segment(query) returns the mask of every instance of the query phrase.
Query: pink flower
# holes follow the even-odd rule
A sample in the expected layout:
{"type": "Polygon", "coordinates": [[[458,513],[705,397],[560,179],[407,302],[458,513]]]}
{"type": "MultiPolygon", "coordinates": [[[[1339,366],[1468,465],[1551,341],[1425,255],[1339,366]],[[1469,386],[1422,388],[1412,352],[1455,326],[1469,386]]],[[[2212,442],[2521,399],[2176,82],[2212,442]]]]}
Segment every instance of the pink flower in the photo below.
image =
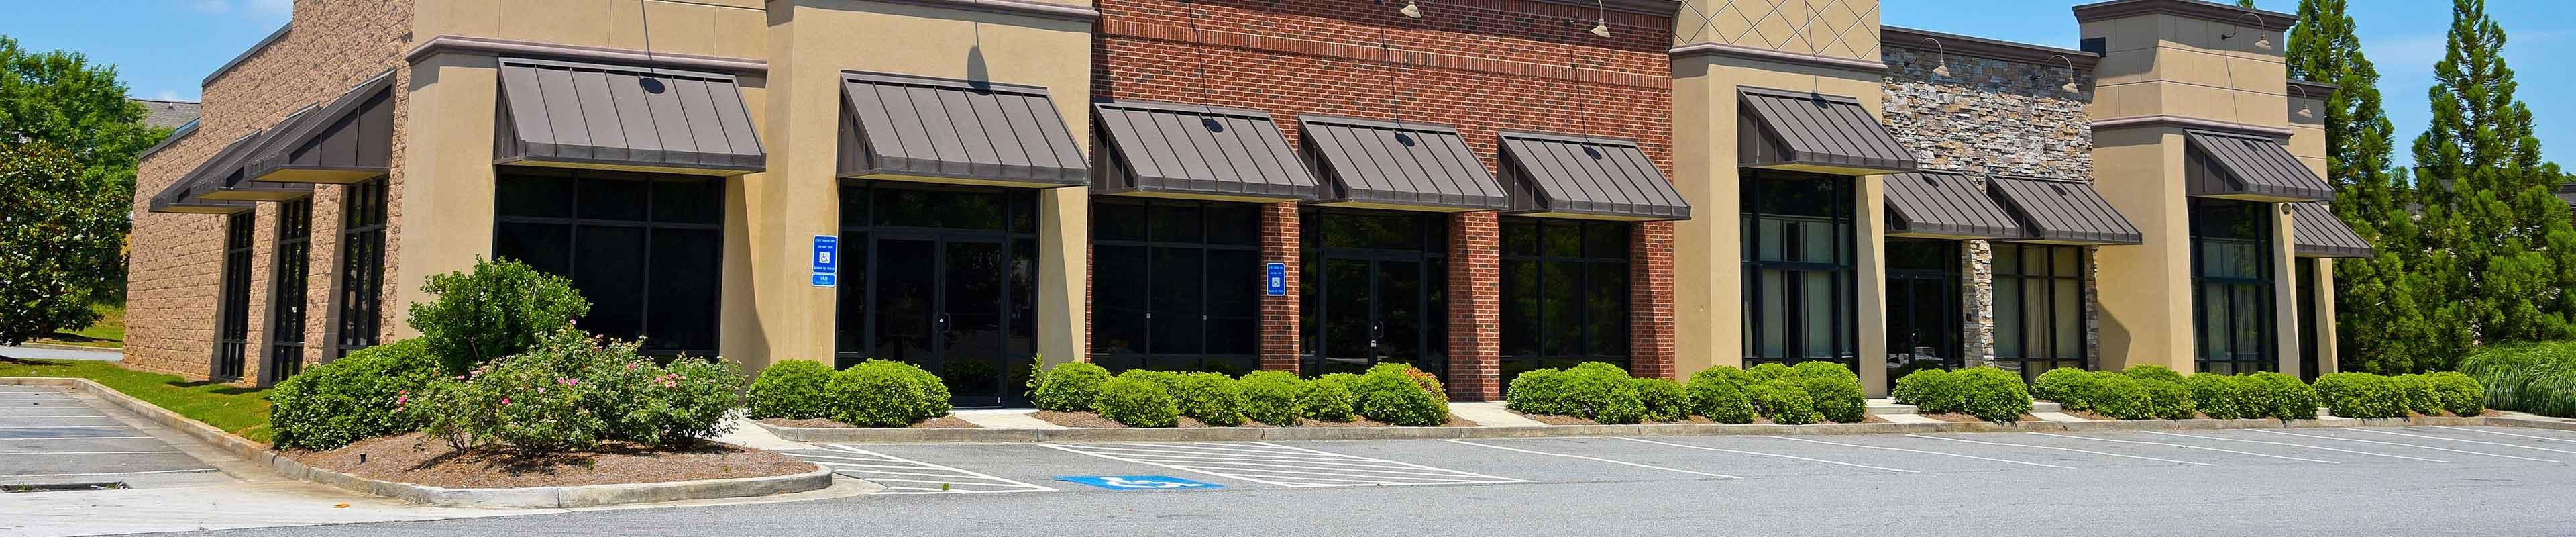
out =
{"type": "Polygon", "coordinates": [[[396,403],[398,405],[402,405],[407,403],[407,396],[398,396],[396,403]]]}
{"type": "Polygon", "coordinates": [[[580,383],[579,379],[565,378],[567,379],[559,379],[559,383],[567,387],[576,386],[580,383]]]}
{"type": "Polygon", "coordinates": [[[511,404],[511,399],[506,397],[501,400],[502,405],[507,406],[511,404]]]}

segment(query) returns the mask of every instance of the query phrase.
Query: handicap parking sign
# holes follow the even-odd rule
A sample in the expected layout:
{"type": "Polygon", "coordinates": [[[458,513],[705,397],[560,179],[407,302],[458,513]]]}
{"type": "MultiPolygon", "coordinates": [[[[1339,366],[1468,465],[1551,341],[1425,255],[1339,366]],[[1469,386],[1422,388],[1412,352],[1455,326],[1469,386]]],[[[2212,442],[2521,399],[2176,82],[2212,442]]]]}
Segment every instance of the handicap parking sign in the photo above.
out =
{"type": "Polygon", "coordinates": [[[1159,475],[1128,475],[1126,476],[1056,476],[1053,480],[1078,483],[1111,490],[1210,490],[1226,488],[1221,485],[1159,475]]]}

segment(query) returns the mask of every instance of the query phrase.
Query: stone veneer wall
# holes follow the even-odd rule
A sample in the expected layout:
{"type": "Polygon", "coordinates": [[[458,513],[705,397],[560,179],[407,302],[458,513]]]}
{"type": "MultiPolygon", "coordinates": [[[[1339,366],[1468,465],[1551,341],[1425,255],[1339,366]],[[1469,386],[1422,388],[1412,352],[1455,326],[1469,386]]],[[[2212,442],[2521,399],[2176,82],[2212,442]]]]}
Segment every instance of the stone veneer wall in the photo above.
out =
{"type": "MultiPolygon", "coordinates": [[[[1882,57],[1889,69],[1884,77],[1883,118],[1896,137],[1910,148],[1924,170],[1969,174],[1981,189],[1989,176],[2006,175],[2091,180],[2093,140],[2087,106],[2092,98],[2091,71],[2070,72],[2066,65],[2031,63],[1917,49],[1890,42],[1882,57]],[[2079,91],[2071,93],[2063,90],[2071,76],[2079,91]],[[1949,75],[1933,72],[1945,62],[1949,75]]],[[[1963,241],[1963,350],[1973,366],[1993,362],[1994,305],[1992,248],[1987,240],[1963,241]]],[[[2096,271],[2088,248],[2085,286],[2086,356],[2098,357],[2099,312],[2096,271]]]]}

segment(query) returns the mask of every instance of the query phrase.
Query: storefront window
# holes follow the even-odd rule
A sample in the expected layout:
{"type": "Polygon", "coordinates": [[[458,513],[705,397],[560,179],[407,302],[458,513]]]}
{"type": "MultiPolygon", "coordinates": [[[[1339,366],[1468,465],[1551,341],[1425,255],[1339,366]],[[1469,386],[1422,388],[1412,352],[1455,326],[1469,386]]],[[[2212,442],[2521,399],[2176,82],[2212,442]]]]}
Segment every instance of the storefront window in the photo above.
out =
{"type": "Polygon", "coordinates": [[[340,245],[340,271],[336,317],[337,323],[335,357],[379,343],[387,216],[387,179],[380,176],[343,188],[340,245]]]}
{"type": "Polygon", "coordinates": [[[2197,361],[2198,370],[2226,374],[2277,370],[2274,317],[2271,204],[2199,199],[2190,205],[2197,361]]]}
{"type": "Polygon", "coordinates": [[[1851,177],[1792,172],[1746,169],[1741,180],[1745,330],[1745,364],[1833,361],[1856,367],[1855,228],[1852,220],[1855,203],[1851,177]]]}
{"type": "Polygon", "coordinates": [[[912,363],[940,376],[957,406],[1025,405],[1026,383],[1036,361],[1037,202],[1035,190],[883,181],[849,181],[840,187],[840,259],[835,331],[837,368],[871,358],[912,363]]]}
{"type": "Polygon", "coordinates": [[[1949,369],[1961,366],[1962,308],[1960,304],[1961,273],[1960,242],[1951,240],[1891,239],[1885,243],[1887,275],[1886,279],[1887,363],[1891,380],[1920,369],[1949,369]]]}
{"type": "Polygon", "coordinates": [[[1405,363],[1444,378],[1448,337],[1446,305],[1448,214],[1338,209],[1310,209],[1302,214],[1304,248],[1301,284],[1306,375],[1362,371],[1378,363],[1405,363]]]}
{"type": "Polygon", "coordinates": [[[1257,206],[1249,204],[1168,200],[1101,198],[1095,198],[1093,209],[1093,317],[1091,346],[1095,362],[1113,371],[1139,368],[1172,371],[1213,371],[1237,375],[1258,368],[1259,298],[1263,291],[1257,206]]]}
{"type": "Polygon", "coordinates": [[[263,374],[269,383],[281,381],[299,372],[303,363],[311,229],[311,201],[309,197],[278,203],[277,242],[272,273],[268,361],[263,374]]]}
{"type": "Polygon", "coordinates": [[[700,176],[506,168],[498,175],[494,257],[520,261],[538,270],[567,277],[593,306],[578,325],[592,333],[621,338],[642,338],[647,353],[711,356],[716,353],[722,260],[724,192],[721,178],[700,176]]]}
{"type": "Polygon", "coordinates": [[[2083,298],[2086,252],[2084,247],[1997,242],[1993,244],[1993,284],[1995,296],[1995,355],[1997,367],[2019,372],[2028,381],[2049,370],[2062,367],[2087,368],[2088,347],[2085,343],[2085,308],[2083,298]]]}
{"type": "Polygon", "coordinates": [[[1566,368],[1585,362],[1602,362],[1629,367],[1629,223],[1619,222],[1517,218],[1502,220],[1501,285],[1501,380],[1506,384],[1520,372],[1540,368],[1566,368]]]}

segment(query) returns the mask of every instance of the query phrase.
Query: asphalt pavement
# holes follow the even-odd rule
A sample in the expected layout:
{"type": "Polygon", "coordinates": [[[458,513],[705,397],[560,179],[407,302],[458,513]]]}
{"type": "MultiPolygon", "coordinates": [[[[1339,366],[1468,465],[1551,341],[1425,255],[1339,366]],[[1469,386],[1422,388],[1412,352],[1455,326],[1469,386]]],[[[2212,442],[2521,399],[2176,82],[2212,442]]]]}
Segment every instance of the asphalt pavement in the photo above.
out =
{"type": "Polygon", "coordinates": [[[2576,490],[2576,433],[2522,428],[2413,426],[2151,432],[1501,439],[1308,442],[825,445],[789,453],[887,487],[877,494],[833,500],[715,507],[628,510],[228,531],[216,535],[368,535],[372,537],[522,535],[973,535],[984,534],[1256,536],[1362,535],[2182,535],[2576,535],[2576,512],[2563,507],[2576,490]]]}

